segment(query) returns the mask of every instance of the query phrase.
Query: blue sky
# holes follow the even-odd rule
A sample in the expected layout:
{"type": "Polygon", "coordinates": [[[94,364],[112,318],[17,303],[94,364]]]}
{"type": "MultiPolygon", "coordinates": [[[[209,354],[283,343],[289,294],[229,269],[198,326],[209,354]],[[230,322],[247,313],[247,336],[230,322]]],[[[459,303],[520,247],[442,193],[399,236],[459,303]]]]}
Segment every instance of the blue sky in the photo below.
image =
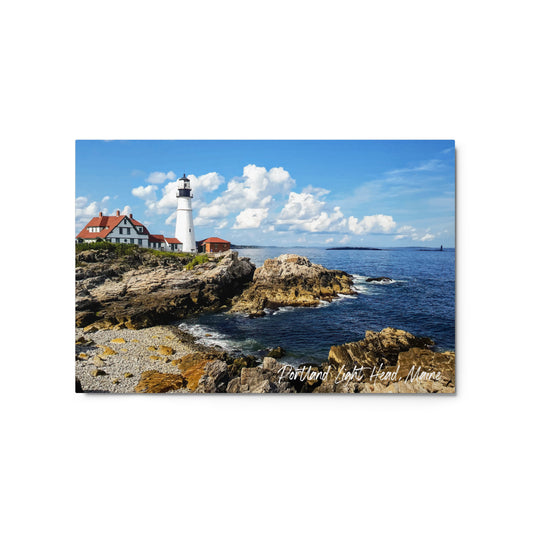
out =
{"type": "Polygon", "coordinates": [[[153,232],[173,237],[176,205],[175,191],[177,179],[185,173],[190,177],[194,196],[193,206],[197,239],[218,236],[237,244],[338,246],[455,246],[455,158],[454,141],[76,141],[76,232],[100,211],[110,214],[117,210],[130,212],[153,232]]]}

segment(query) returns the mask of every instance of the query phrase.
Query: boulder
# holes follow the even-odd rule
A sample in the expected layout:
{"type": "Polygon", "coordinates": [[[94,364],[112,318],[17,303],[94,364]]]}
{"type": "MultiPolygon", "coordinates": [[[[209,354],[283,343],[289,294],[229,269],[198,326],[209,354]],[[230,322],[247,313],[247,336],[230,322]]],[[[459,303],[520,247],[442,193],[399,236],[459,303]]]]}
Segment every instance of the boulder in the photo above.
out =
{"type": "Polygon", "coordinates": [[[199,382],[205,372],[206,365],[211,361],[216,358],[216,354],[199,352],[188,354],[178,360],[178,367],[187,381],[188,390],[195,391],[199,384],[199,382]]]}
{"type": "Polygon", "coordinates": [[[274,359],[266,356],[263,361],[263,366],[251,368],[245,367],[241,370],[240,376],[236,377],[229,382],[227,388],[227,393],[287,393],[296,392],[296,387],[289,380],[285,378],[280,381],[280,371],[283,366],[274,359]]]}
{"type": "Polygon", "coordinates": [[[394,281],[390,278],[386,277],[371,277],[366,279],[366,282],[390,282],[394,281]]]}
{"type": "Polygon", "coordinates": [[[268,357],[275,358],[273,359],[278,359],[283,357],[286,355],[286,351],[281,347],[277,347],[273,349],[268,353],[268,357]]]}
{"type": "Polygon", "coordinates": [[[164,393],[179,390],[186,386],[187,382],[185,378],[182,375],[169,373],[162,373],[155,371],[147,371],[142,373],[141,378],[135,388],[135,392],[140,393],[164,393]]]}
{"type": "Polygon", "coordinates": [[[167,356],[172,355],[175,353],[174,349],[168,346],[161,345],[160,347],[159,345],[159,354],[167,356]]]}
{"type": "Polygon", "coordinates": [[[200,379],[196,391],[198,393],[209,393],[226,392],[226,388],[229,381],[229,375],[227,363],[221,360],[216,359],[207,363],[204,369],[204,373],[200,379]]]}
{"type": "Polygon", "coordinates": [[[274,309],[284,306],[317,306],[321,300],[330,301],[340,294],[354,294],[352,278],[345,272],[338,270],[329,270],[322,266],[310,262],[307,258],[292,254],[285,254],[273,259],[267,259],[261,267],[255,270],[252,283],[242,294],[234,298],[232,311],[245,313],[251,316],[262,316],[265,309],[274,309]]]}
{"type": "Polygon", "coordinates": [[[386,328],[379,332],[367,331],[363,340],[338,346],[331,346],[328,362],[333,370],[326,379],[313,392],[406,393],[427,393],[436,392],[451,393],[455,392],[455,352],[438,353],[431,350],[432,341],[427,338],[417,337],[405,331],[393,328],[386,328]],[[359,369],[359,379],[351,378],[350,374],[355,368],[359,369]],[[339,375],[349,376],[346,380],[339,379],[339,375]]]}

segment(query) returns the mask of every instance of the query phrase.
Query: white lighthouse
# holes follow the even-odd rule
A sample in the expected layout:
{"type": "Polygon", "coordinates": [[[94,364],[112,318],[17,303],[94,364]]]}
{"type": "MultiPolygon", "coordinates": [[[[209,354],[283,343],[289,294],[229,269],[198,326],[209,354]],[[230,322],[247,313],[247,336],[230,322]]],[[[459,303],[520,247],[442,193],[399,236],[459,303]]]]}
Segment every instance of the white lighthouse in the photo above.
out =
{"type": "Polygon", "coordinates": [[[178,200],[175,237],[182,243],[184,252],[197,252],[196,245],[191,201],[193,196],[191,192],[190,180],[184,175],[178,181],[177,196],[178,200]]]}

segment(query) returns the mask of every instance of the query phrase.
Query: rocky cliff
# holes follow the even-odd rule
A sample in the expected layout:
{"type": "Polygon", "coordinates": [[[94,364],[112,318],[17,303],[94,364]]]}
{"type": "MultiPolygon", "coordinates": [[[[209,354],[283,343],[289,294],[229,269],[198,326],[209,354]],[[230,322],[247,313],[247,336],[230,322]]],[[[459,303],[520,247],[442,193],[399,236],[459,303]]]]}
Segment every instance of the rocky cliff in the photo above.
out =
{"type": "Polygon", "coordinates": [[[292,254],[286,254],[274,259],[265,260],[264,265],[255,271],[252,283],[241,295],[234,297],[232,311],[245,313],[251,316],[259,316],[264,314],[264,309],[273,309],[285,306],[317,306],[321,300],[329,301],[341,294],[352,294],[356,292],[352,289],[353,281],[347,273],[339,270],[329,270],[322,266],[310,262],[307,258],[292,254]]]}
{"type": "Polygon", "coordinates": [[[255,267],[247,258],[239,258],[237,252],[228,252],[216,258],[212,258],[201,264],[187,264],[192,258],[177,254],[156,255],[140,249],[120,258],[114,249],[88,250],[78,253],[76,259],[76,326],[81,327],[90,326],[94,329],[123,327],[134,329],[168,323],[195,313],[221,309],[252,280],[255,267]]]}

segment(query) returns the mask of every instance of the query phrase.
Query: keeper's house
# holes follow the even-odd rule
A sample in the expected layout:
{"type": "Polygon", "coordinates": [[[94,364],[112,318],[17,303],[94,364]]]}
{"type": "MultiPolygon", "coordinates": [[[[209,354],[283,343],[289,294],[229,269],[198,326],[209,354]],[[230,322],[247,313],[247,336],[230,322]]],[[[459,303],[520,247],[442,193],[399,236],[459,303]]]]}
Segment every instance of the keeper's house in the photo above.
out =
{"type": "Polygon", "coordinates": [[[230,249],[231,243],[228,241],[215,237],[211,237],[197,243],[198,249],[199,252],[208,253],[218,253],[226,251],[230,249]]]}
{"type": "Polygon", "coordinates": [[[182,251],[182,243],[176,238],[168,238],[161,235],[151,235],[146,227],[141,223],[133,218],[132,214],[122,216],[118,210],[114,216],[103,216],[101,211],[98,217],[94,217],[81,231],[76,238],[78,243],[85,242],[96,242],[101,240],[114,243],[135,244],[141,247],[150,248],[166,251],[182,251]]]}

